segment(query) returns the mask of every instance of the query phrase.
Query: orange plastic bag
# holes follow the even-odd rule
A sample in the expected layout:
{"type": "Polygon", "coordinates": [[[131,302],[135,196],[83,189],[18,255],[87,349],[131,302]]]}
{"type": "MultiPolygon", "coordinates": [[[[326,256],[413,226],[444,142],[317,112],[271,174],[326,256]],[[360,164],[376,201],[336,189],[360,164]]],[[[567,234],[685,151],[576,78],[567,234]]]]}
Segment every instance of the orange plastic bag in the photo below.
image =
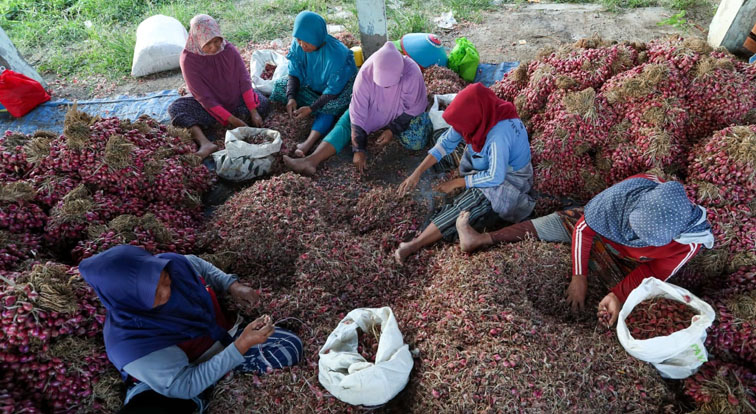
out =
{"type": "Polygon", "coordinates": [[[23,116],[42,103],[50,100],[50,96],[45,90],[39,82],[22,74],[7,69],[0,73],[0,102],[8,111],[13,116],[18,118],[23,116]]]}

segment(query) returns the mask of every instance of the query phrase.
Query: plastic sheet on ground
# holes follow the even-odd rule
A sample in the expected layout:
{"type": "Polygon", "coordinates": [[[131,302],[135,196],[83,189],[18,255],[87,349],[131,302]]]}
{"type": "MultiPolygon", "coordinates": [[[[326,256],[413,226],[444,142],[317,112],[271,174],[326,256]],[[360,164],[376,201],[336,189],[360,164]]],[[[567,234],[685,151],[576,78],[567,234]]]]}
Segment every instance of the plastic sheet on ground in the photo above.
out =
{"type": "MultiPolygon", "coordinates": [[[[135,119],[144,114],[148,115],[163,124],[171,121],[166,108],[179,97],[177,90],[165,90],[141,96],[121,96],[109,98],[78,101],[78,109],[94,116],[111,117],[118,117],[124,119],[135,119]]],[[[45,130],[62,133],[65,114],[74,102],[70,100],[65,99],[50,101],[42,104],[21,118],[14,118],[6,113],[0,113],[0,133],[9,130],[21,133],[30,134],[38,130],[45,130]]]]}
{"type": "Polygon", "coordinates": [[[502,62],[497,64],[483,63],[479,64],[475,78],[473,82],[482,82],[486,87],[490,87],[495,82],[502,79],[506,73],[519,66],[519,62],[514,61],[512,62],[502,62]]]}

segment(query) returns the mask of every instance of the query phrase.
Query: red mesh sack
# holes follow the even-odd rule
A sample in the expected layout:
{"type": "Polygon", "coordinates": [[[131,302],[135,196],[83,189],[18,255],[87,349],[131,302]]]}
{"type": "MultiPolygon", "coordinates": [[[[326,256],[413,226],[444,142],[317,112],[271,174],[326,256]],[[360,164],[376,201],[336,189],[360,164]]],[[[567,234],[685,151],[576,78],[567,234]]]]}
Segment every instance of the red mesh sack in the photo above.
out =
{"type": "Polygon", "coordinates": [[[0,75],[0,102],[8,111],[13,117],[22,117],[37,106],[42,103],[50,100],[50,96],[45,90],[39,82],[24,75],[10,70],[4,70],[0,75]]]}

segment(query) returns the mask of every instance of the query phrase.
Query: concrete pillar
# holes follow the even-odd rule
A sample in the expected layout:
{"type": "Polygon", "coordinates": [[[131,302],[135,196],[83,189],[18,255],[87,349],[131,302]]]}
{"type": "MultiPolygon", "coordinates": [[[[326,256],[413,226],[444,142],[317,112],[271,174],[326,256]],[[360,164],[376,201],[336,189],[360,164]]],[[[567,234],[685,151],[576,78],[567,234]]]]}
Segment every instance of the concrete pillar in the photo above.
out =
{"type": "Polygon", "coordinates": [[[12,42],[1,27],[0,29],[0,64],[6,68],[25,75],[41,83],[43,87],[47,88],[47,85],[43,79],[34,68],[27,63],[20,55],[12,42]]]}
{"type": "Polygon", "coordinates": [[[709,46],[716,47],[723,46],[733,53],[738,55],[749,56],[754,53],[749,51],[742,46],[751,30],[756,22],[756,1],[752,0],[722,0],[712,21],[709,28],[708,40],[709,46]]]}
{"type": "Polygon", "coordinates": [[[386,43],[388,39],[387,34],[387,22],[386,15],[385,0],[356,0],[361,42],[364,59],[366,59],[386,43]]]}

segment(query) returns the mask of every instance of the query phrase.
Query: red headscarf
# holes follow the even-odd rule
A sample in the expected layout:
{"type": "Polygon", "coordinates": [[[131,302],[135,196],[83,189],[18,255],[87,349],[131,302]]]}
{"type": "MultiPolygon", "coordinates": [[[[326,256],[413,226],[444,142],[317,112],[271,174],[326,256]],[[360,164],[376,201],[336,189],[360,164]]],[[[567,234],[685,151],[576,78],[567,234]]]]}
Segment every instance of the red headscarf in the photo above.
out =
{"type": "Polygon", "coordinates": [[[474,83],[461,90],[441,116],[452,127],[461,134],[467,144],[476,152],[480,152],[485,144],[488,132],[501,120],[519,118],[513,103],[499,99],[494,92],[480,83],[474,83]]]}

